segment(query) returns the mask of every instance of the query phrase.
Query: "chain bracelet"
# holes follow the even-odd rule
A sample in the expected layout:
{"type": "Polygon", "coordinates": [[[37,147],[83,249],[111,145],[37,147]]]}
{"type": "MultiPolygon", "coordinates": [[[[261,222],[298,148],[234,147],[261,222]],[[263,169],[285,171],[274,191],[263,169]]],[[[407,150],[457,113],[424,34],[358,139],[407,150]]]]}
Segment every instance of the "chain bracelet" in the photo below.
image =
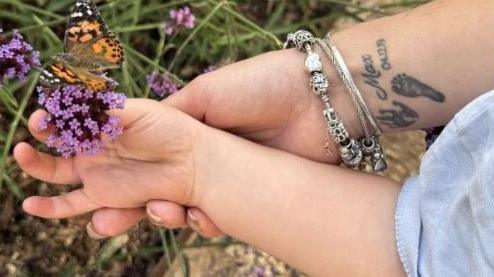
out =
{"type": "Polygon", "coordinates": [[[330,34],[328,33],[325,41],[318,38],[314,39],[315,43],[319,44],[334,65],[343,83],[349,92],[363,129],[365,136],[359,140],[364,154],[364,158],[371,164],[374,171],[383,171],[388,167],[378,138],[381,132],[374,118],[370,112],[360,92],[356,86],[341,54],[332,40],[330,34]],[[374,130],[372,135],[367,126],[367,121],[369,122],[374,130]]]}
{"type": "MultiPolygon", "coordinates": [[[[316,41],[325,51],[328,56],[335,66],[345,86],[352,95],[353,100],[355,105],[358,106],[357,111],[361,110],[360,111],[360,116],[365,117],[363,121],[368,121],[371,125],[374,130],[373,135],[380,135],[381,131],[377,123],[372,114],[369,110],[359,90],[355,84],[352,77],[350,72],[342,56],[331,37],[331,33],[327,33],[325,41],[318,39],[316,41]]],[[[370,135],[369,133],[366,133],[366,137],[370,135]]]]}
{"type": "Polygon", "coordinates": [[[360,168],[364,157],[363,150],[360,145],[360,142],[350,137],[345,127],[339,118],[331,102],[328,94],[329,84],[327,77],[324,73],[322,63],[318,54],[312,51],[312,46],[315,41],[314,37],[309,31],[300,30],[293,34],[289,34],[285,43],[284,48],[292,44],[299,50],[306,53],[305,66],[307,70],[311,75],[309,84],[315,94],[321,98],[324,106],[323,114],[329,135],[340,145],[338,149],[343,162],[346,166],[354,168],[360,168]]]}
{"type": "Polygon", "coordinates": [[[338,54],[340,58],[342,56],[337,53],[332,50],[334,49],[329,48],[323,40],[316,38],[315,41],[326,53],[329,58],[335,67],[345,86],[349,90],[352,101],[355,108],[361,125],[365,135],[370,137],[371,133],[367,125],[366,115],[359,104],[356,94],[351,92],[352,90],[352,86],[348,78],[345,77],[348,69],[342,66],[342,65],[336,57],[338,54]]]}

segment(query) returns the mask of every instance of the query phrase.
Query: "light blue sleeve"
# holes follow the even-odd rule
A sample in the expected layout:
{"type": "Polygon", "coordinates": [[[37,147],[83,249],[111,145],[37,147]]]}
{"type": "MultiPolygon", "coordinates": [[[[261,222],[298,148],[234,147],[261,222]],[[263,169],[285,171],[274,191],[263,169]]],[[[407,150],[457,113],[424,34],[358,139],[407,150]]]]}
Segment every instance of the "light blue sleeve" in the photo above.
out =
{"type": "Polygon", "coordinates": [[[494,276],[494,90],[477,98],[460,111],[448,125],[423,158],[419,175],[408,179],[404,185],[399,196],[395,216],[395,233],[399,255],[408,276],[494,276]]]}

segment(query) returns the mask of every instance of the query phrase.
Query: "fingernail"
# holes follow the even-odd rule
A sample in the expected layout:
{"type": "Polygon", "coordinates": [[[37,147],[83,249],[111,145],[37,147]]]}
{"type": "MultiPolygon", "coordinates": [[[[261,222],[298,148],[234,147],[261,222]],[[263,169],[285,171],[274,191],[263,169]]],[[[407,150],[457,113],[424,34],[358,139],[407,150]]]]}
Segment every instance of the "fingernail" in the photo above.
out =
{"type": "Polygon", "coordinates": [[[159,216],[155,215],[149,207],[147,207],[146,210],[147,215],[150,222],[155,225],[160,226],[162,226],[162,220],[159,216]]]}
{"type": "Polygon", "coordinates": [[[96,232],[92,224],[92,222],[89,222],[86,227],[87,234],[93,239],[98,240],[100,240],[108,238],[108,236],[102,235],[96,232]]]}
{"type": "Polygon", "coordinates": [[[192,209],[188,209],[187,212],[187,222],[190,227],[194,230],[198,232],[200,232],[200,228],[198,219],[197,218],[194,214],[192,209]]]}

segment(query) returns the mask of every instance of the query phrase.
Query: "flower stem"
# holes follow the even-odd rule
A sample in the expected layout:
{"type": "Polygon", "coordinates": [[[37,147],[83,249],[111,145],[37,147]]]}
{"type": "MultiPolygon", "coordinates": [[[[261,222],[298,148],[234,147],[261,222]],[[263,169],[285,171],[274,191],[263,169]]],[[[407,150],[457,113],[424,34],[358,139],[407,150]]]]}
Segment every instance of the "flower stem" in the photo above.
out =
{"type": "Polygon", "coordinates": [[[168,68],[168,71],[172,71],[177,59],[188,44],[195,36],[213,17],[223,6],[226,3],[222,1],[215,6],[203,20],[189,35],[183,42],[178,49],[168,68]]]}
{"type": "Polygon", "coordinates": [[[20,106],[10,126],[9,130],[0,161],[0,193],[1,195],[3,182],[4,178],[2,177],[5,173],[5,170],[7,165],[7,161],[13,141],[17,127],[27,106],[29,100],[35,89],[38,79],[40,73],[37,72],[33,74],[33,78],[20,104],[20,106]]]}

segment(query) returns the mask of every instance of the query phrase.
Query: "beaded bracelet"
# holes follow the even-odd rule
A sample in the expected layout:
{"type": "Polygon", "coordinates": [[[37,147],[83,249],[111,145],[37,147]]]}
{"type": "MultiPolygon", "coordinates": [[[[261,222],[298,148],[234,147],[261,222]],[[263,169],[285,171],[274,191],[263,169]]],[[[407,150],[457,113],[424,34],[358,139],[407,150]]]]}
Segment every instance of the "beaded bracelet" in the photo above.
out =
{"type": "Polygon", "coordinates": [[[383,171],[388,167],[378,137],[381,133],[381,132],[374,118],[370,112],[359,90],[355,84],[343,58],[332,39],[330,33],[328,33],[324,41],[320,39],[316,38],[315,41],[324,51],[335,67],[337,72],[348,91],[358,115],[365,136],[359,139],[364,153],[364,160],[369,163],[370,163],[374,171],[383,171]],[[373,129],[373,132],[370,131],[367,125],[368,121],[373,129]]]}
{"type": "Polygon", "coordinates": [[[329,135],[333,137],[335,141],[339,144],[339,152],[344,165],[354,168],[360,168],[363,160],[363,151],[358,141],[350,137],[345,127],[339,118],[329,98],[328,90],[330,85],[326,75],[323,71],[323,67],[319,55],[311,50],[316,38],[310,32],[303,30],[299,30],[293,34],[289,34],[285,43],[284,48],[292,44],[299,50],[306,53],[305,66],[307,70],[311,75],[309,83],[314,93],[321,98],[324,106],[323,114],[329,135]]]}
{"type": "Polygon", "coordinates": [[[324,104],[324,109],[323,113],[329,134],[331,135],[340,146],[338,149],[344,165],[354,168],[362,169],[366,164],[370,163],[374,171],[382,171],[386,169],[387,165],[378,137],[381,132],[378,126],[367,107],[359,91],[356,86],[346,65],[340,53],[328,34],[326,42],[313,36],[310,32],[304,30],[300,30],[292,34],[288,35],[284,48],[287,48],[290,44],[294,44],[296,48],[303,52],[307,52],[307,57],[305,61],[305,66],[311,75],[310,85],[316,95],[320,97],[324,104]],[[363,137],[357,140],[349,136],[347,131],[343,124],[337,115],[334,108],[331,104],[328,93],[329,83],[322,69],[322,65],[319,55],[312,51],[312,47],[315,43],[319,44],[336,68],[338,73],[349,92],[353,102],[363,129],[365,134],[363,137]],[[368,120],[374,131],[370,132],[367,126],[368,120]]]}

